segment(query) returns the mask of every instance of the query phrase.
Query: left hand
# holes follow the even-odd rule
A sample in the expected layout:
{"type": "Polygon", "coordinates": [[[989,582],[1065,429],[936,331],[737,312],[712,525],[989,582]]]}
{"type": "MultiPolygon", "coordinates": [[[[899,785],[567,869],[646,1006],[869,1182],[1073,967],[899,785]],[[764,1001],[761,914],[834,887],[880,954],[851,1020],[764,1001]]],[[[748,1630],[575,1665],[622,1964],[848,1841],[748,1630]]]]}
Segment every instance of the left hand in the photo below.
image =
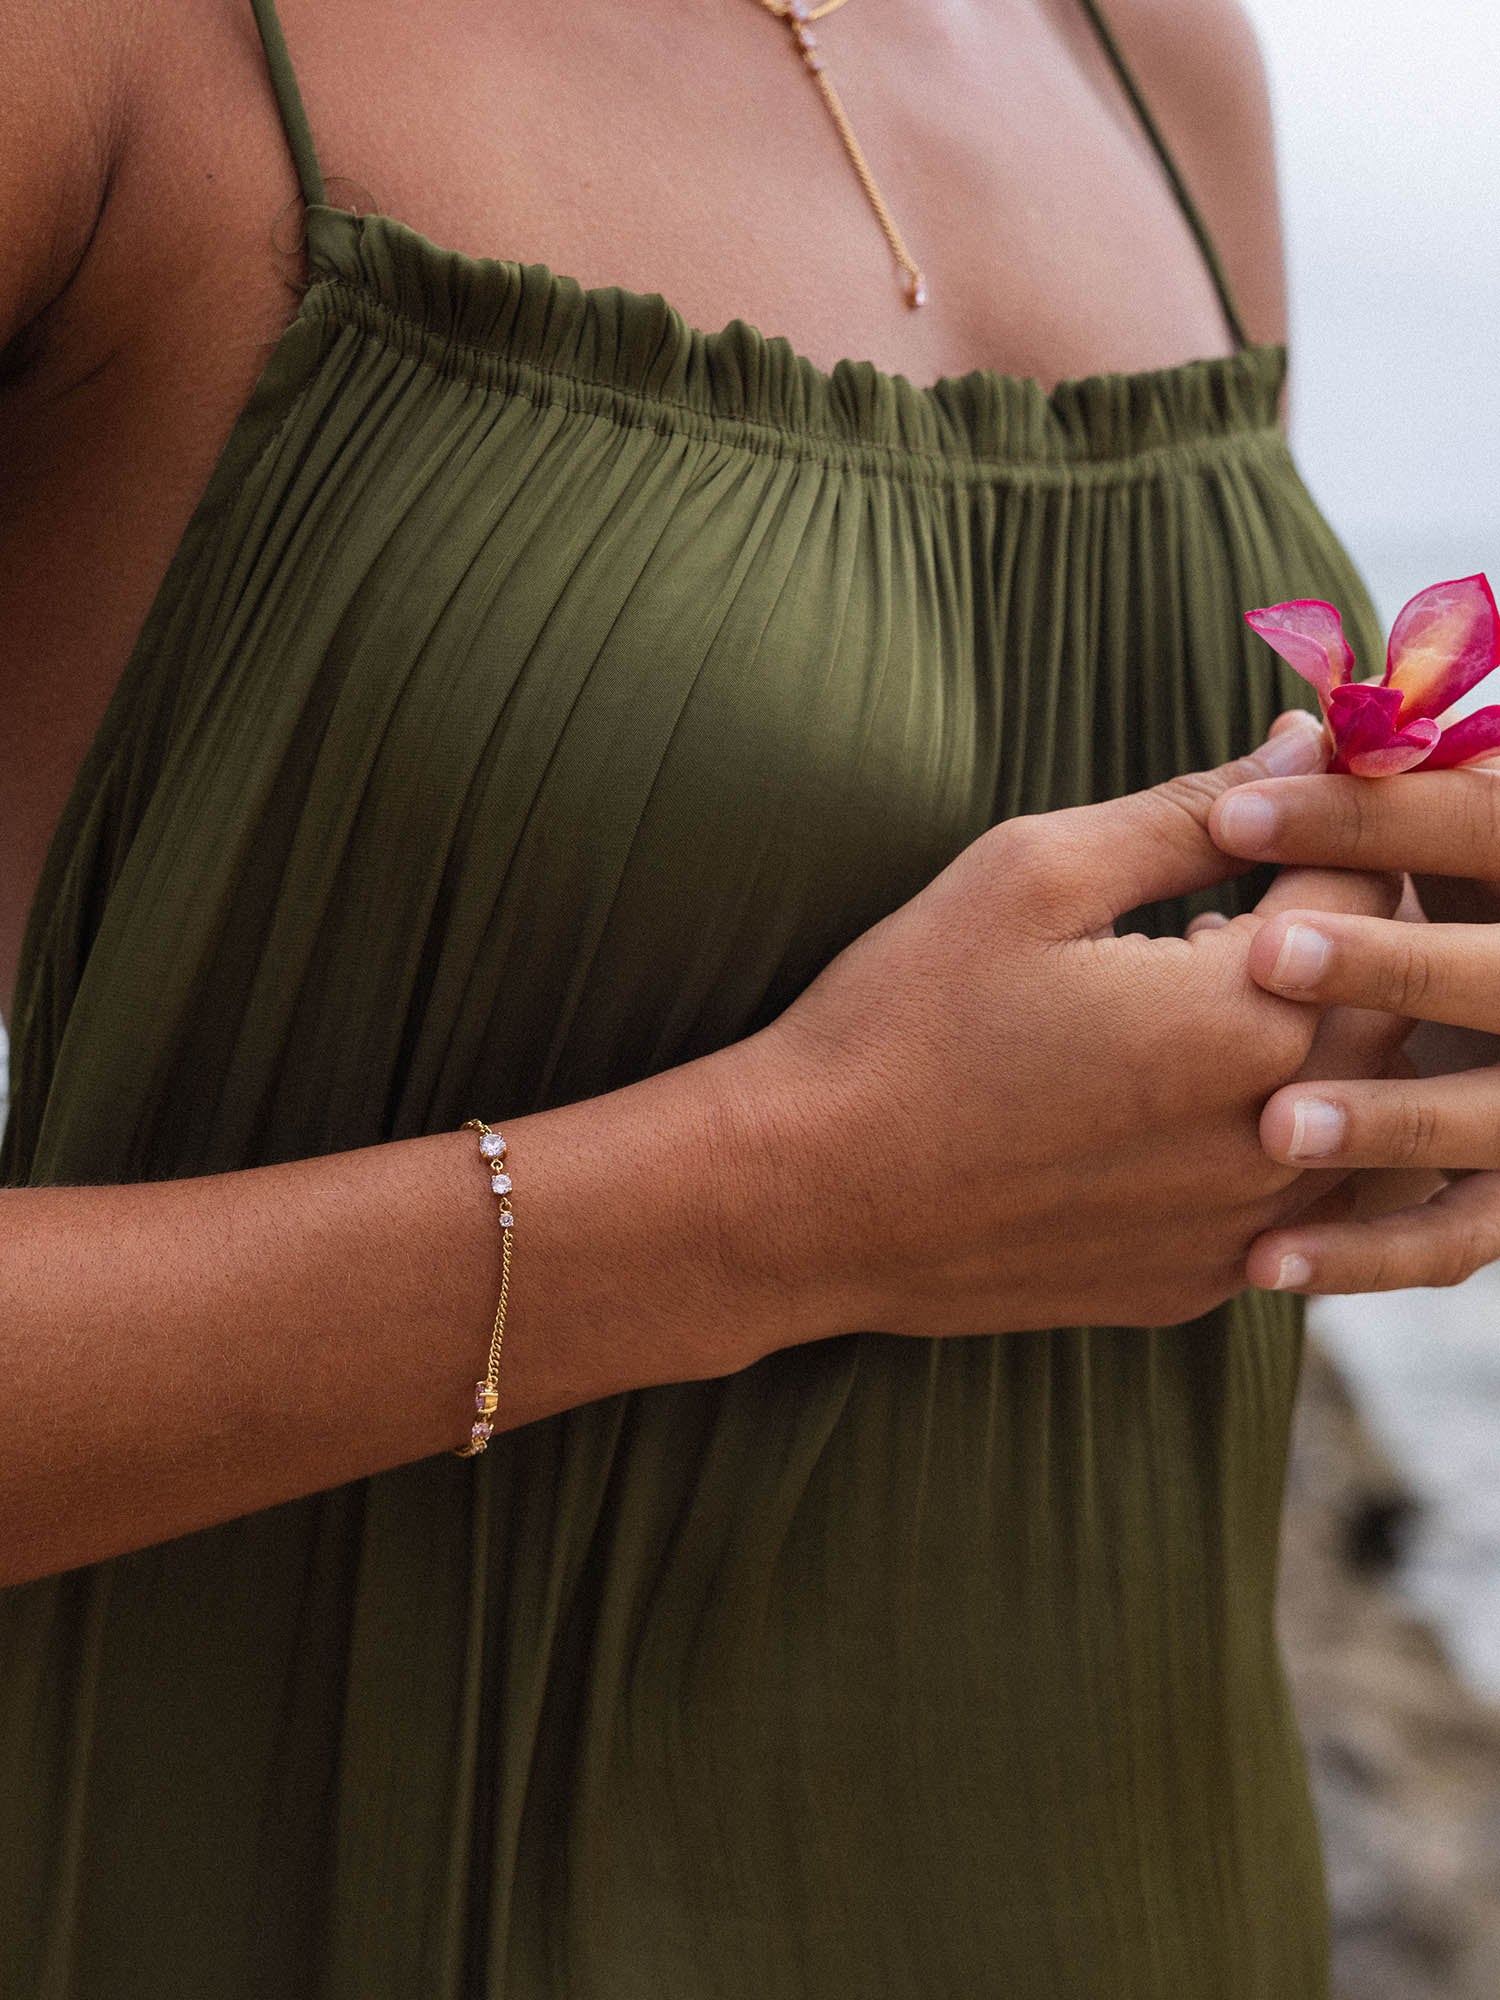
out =
{"type": "Polygon", "coordinates": [[[1341,1220],[1317,1211],[1255,1240],[1246,1267],[1251,1284],[1303,1292],[1352,1292],[1456,1284],[1500,1254],[1500,926],[1500,778],[1481,768],[1377,780],[1332,775],[1273,780],[1244,788],[1253,813],[1235,812],[1226,796],[1211,815],[1210,828],[1221,847],[1247,858],[1363,869],[1408,869],[1414,874],[1425,913],[1461,921],[1414,923],[1367,916],[1283,909],[1259,928],[1248,959],[1252,975],[1268,990],[1322,1006],[1370,1008],[1468,1031],[1470,1068],[1444,1075],[1320,1086],[1296,1083],[1273,1094],[1262,1115],[1262,1142],[1273,1158],[1290,1164],[1425,1171],[1437,1193],[1377,1220],[1341,1220]]]}

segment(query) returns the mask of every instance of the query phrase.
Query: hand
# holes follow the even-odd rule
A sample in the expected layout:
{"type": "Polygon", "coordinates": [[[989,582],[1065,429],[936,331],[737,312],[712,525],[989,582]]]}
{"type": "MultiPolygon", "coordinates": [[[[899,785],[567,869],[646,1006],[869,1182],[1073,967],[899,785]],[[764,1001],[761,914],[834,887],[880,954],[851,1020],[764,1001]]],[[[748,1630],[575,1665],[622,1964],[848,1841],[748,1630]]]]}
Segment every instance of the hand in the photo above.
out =
{"type": "Polygon", "coordinates": [[[1500,782],[1494,772],[1474,768],[1379,781],[1330,775],[1258,786],[1246,794],[1250,812],[1215,807],[1209,825],[1225,850],[1252,857],[1348,867],[1412,867],[1425,911],[1472,919],[1419,924],[1286,910],[1264,925],[1249,949],[1249,970],[1266,989],[1313,1003],[1372,1007],[1469,1032],[1468,1060],[1483,1065],[1455,1074],[1346,1083],[1335,1089],[1283,1088],[1265,1107],[1260,1129],[1268,1156],[1289,1165],[1321,1161],[1339,1168],[1377,1168],[1423,1174],[1430,1196],[1377,1219],[1340,1219],[1335,1208],[1259,1239],[1246,1262],[1251,1282],[1284,1289],[1339,1293],[1458,1283],[1500,1254],[1500,1070],[1492,1066],[1500,1053],[1500,939],[1500,782]]]}
{"type": "Polygon", "coordinates": [[[1319,866],[1401,870],[1413,876],[1424,916],[1434,921],[1493,922],[1500,920],[1500,769],[1477,767],[1406,775],[1406,782],[1324,775],[1314,784],[1257,784],[1236,801],[1232,814],[1216,810],[1209,823],[1214,837],[1225,852],[1246,857],[1319,866]]]}
{"type": "MultiPolygon", "coordinates": [[[[1107,804],[1002,822],[969,846],[929,886],[842,952],[776,1022],[739,1048],[757,1051],[759,1085],[773,1104],[785,1174],[760,1192],[813,1268],[841,1271],[849,1325],[920,1335],[981,1333],[1065,1324],[1172,1324],[1200,1315],[1241,1288],[1247,1244],[1296,1206],[1300,1170],[1269,1159],[1257,1141],[1264,1097],[1299,1072],[1317,1035],[1317,1011],[1260,991],[1246,974],[1251,933],[1237,923],[1187,939],[1113,935],[1117,915],[1148,902],[1205,888],[1243,870],[1215,849],[1205,830],[1213,800],[1278,761],[1284,771],[1322,761],[1318,731],[1298,726],[1281,733],[1253,759],[1107,804]]],[[[1341,877],[1336,890],[1346,907],[1393,907],[1390,885],[1341,877]]]]}

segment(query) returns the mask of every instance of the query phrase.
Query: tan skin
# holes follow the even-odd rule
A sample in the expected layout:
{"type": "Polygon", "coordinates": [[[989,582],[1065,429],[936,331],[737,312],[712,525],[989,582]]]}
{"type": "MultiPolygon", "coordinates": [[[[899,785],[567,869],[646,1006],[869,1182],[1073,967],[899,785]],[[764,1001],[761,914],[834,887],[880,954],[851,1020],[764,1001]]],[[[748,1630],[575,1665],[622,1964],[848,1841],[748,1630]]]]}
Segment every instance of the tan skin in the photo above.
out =
{"type": "Polygon", "coordinates": [[[1376,1221],[1334,1213],[1301,1218],[1299,1227],[1270,1231],[1253,1244],[1247,1266],[1252,1282],[1298,1290],[1336,1292],[1455,1284],[1500,1256],[1500,859],[1500,769],[1473,768],[1376,781],[1330,775],[1245,790],[1274,809],[1270,826],[1235,816],[1227,799],[1214,808],[1208,824],[1226,852],[1285,863],[1410,870],[1426,923],[1288,908],[1255,929],[1247,969],[1266,990],[1316,1006],[1348,1005],[1416,1019],[1437,1050],[1428,1075],[1409,1083],[1350,1081],[1337,1088],[1282,1088],[1269,1099],[1260,1118],[1262,1144],[1274,1160],[1334,1168],[1393,1167],[1436,1177],[1435,1198],[1393,1206],[1376,1221]]]}
{"type": "MultiPolygon", "coordinates": [[[[508,1121],[521,1222],[500,1423],[504,1428],[631,1387],[731,1373],[781,1346],[865,1327],[921,1335],[1186,1319],[1242,1287],[1246,1247],[1328,1184],[1261,1151],[1255,1125],[1266,1096],[1299,1075],[1378,1073],[1384,1046],[1253,985],[1245,925],[1190,940],[1114,939],[1115,914],[1236,873],[1205,827],[1226,786],[1317,762],[1304,746],[1123,801],[993,828],[915,899],[861,937],[769,1028],[710,1057],[586,1103],[508,1121]],[[868,1176],[896,1123],[928,1208],[894,1250],[868,1176]],[[772,1162],[787,1198],[771,1231],[746,1196],[772,1162]],[[1079,1263],[1079,1200],[1111,1255],[1079,1263]],[[1112,1182],[1098,1168],[1099,1132],[1117,1131],[1112,1182]],[[1005,1024],[1026,1015],[1026,1064],[1005,1024]]],[[[931,278],[932,304],[915,315],[898,304],[884,247],[783,29],[749,1],[535,9],[370,0],[286,0],[282,12],[325,165],[439,244],[545,262],[585,282],[664,292],[701,328],[742,315],[825,366],[851,354],[925,382],[979,365],[1044,381],[1225,353],[1230,337],[1183,219],[1071,0],[858,0],[826,33],[852,116],[931,278]]],[[[0,157],[0,310],[13,364],[0,418],[0,836],[5,984],[48,832],[223,441],[294,304],[295,264],[267,247],[296,190],[248,8],[213,0],[0,0],[20,142],[0,157]]],[[[0,1582],[49,1573],[434,1453],[460,1439],[494,1294],[495,1230],[468,1135],[442,1134],[327,1159],[147,1187],[0,1192],[0,1363],[8,1447],[0,1471],[0,1582]],[[111,1368],[108,1433],[71,1420],[78,1369],[111,1368]],[[349,1377],[383,1385],[349,1421],[349,1377]]],[[[1282,337],[1280,265],[1264,87],[1242,18],[1225,0],[1118,0],[1111,13],[1218,235],[1254,339],[1282,337]]],[[[1268,903],[1388,915],[1393,897],[1378,876],[1282,883],[1268,903]]]]}
{"type": "MultiPolygon", "coordinates": [[[[823,28],[824,48],[871,161],[929,275],[931,303],[915,313],[899,302],[884,241],[784,28],[751,0],[647,0],[553,9],[446,0],[286,0],[280,12],[334,201],[381,208],[447,247],[544,263],[585,283],[661,292],[702,329],[741,315],[826,368],[847,354],[925,382],[980,366],[1042,379],[1167,366],[1232,345],[1210,281],[1149,145],[1074,0],[984,0],[984,4],[857,0],[823,28]]],[[[80,147],[79,198],[61,233],[78,238],[96,219],[82,181],[113,155],[114,174],[75,277],[41,324],[30,366],[0,401],[0,447],[17,476],[0,499],[0,622],[10,654],[0,696],[0,1012],[7,1011],[23,924],[52,825],[197,498],[275,338],[295,309],[295,261],[272,250],[272,223],[294,241],[296,184],[247,0],[71,0],[70,62],[83,32],[104,56],[80,147]]],[[[1116,0],[1113,18],[1223,245],[1252,338],[1275,342],[1285,333],[1269,136],[1252,43],[1226,0],[1199,0],[1185,26],[1176,0],[1116,0]]]]}

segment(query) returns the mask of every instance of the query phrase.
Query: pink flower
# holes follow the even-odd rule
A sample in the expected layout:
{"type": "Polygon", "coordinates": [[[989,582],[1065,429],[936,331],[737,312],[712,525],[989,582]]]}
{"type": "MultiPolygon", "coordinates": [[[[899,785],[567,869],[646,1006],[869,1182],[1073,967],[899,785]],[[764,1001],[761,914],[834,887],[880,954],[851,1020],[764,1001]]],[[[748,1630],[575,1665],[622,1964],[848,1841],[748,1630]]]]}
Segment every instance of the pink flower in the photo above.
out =
{"type": "Polygon", "coordinates": [[[1318,600],[1297,600],[1245,613],[1248,624],[1316,690],[1333,746],[1330,770],[1377,778],[1415,769],[1449,768],[1500,753],[1500,705],[1483,708],[1443,729],[1437,719],[1500,664],[1500,610],[1484,574],[1432,585],[1414,596],[1399,613],[1390,635],[1385,673],[1380,682],[1353,680],[1354,659],[1336,607],[1318,600]]]}

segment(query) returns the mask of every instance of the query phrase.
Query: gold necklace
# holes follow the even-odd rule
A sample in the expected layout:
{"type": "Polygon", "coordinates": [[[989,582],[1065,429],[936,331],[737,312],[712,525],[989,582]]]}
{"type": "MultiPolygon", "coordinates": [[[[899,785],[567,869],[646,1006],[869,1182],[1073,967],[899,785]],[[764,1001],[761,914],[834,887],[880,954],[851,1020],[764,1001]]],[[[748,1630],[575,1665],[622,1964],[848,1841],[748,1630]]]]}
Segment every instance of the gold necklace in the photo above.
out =
{"type": "Polygon", "coordinates": [[[910,307],[925,305],[928,295],[924,274],[911,256],[900,231],[881,194],[840,99],[817,52],[817,38],[808,25],[845,4],[845,0],[823,0],[823,4],[812,8],[805,0],[759,0],[769,13],[786,23],[798,53],[822,95],[862,187],[903,272],[902,291],[910,307]]]}

